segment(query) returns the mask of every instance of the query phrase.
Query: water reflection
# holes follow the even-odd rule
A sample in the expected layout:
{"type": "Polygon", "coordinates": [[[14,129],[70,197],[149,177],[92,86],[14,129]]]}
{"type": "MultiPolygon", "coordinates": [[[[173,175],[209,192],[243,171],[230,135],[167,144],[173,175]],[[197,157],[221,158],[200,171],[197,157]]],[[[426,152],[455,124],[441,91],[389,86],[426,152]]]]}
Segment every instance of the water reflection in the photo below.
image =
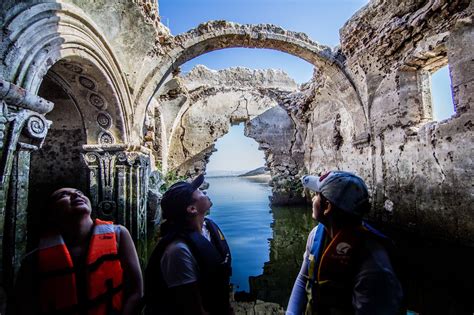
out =
{"type": "Polygon", "coordinates": [[[213,204],[209,217],[216,221],[224,233],[230,246],[233,260],[233,274],[231,280],[236,290],[249,291],[249,276],[256,276],[262,274],[264,263],[269,260],[269,245],[268,241],[272,236],[271,224],[272,220],[272,215],[268,206],[271,189],[266,183],[258,182],[244,178],[234,177],[211,177],[206,179],[210,184],[208,192],[213,204]]]}
{"type": "Polygon", "coordinates": [[[272,207],[274,219],[272,226],[273,230],[273,237],[270,241],[270,261],[265,263],[263,275],[250,278],[250,290],[252,295],[261,300],[269,302],[274,302],[279,304],[286,308],[294,281],[299,271],[303,258],[307,237],[310,231],[315,224],[311,217],[311,212],[309,208],[291,206],[293,207],[272,207]]]}
{"type": "Polygon", "coordinates": [[[305,247],[307,235],[315,224],[311,217],[311,210],[306,207],[270,207],[268,198],[271,194],[271,189],[266,182],[254,178],[224,177],[206,178],[210,185],[207,193],[213,201],[210,217],[216,221],[226,235],[233,257],[233,275],[231,280],[234,284],[236,291],[247,291],[254,298],[268,302],[274,302],[286,307],[293,283],[301,264],[305,247]]]}

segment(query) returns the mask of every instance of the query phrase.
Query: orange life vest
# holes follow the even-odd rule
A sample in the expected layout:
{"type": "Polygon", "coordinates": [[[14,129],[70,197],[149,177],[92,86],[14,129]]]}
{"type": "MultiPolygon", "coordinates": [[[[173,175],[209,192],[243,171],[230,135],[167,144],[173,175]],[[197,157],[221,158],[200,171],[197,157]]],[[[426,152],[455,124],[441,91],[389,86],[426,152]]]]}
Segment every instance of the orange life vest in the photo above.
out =
{"type": "Polygon", "coordinates": [[[116,236],[113,223],[96,219],[86,259],[85,273],[86,277],[86,291],[87,302],[79,304],[78,293],[74,264],[64,241],[59,233],[51,233],[43,236],[40,240],[38,256],[39,270],[40,305],[42,314],[75,314],[84,313],[90,315],[102,315],[118,313],[122,310],[122,276],[123,271],[119,260],[116,236]]]}

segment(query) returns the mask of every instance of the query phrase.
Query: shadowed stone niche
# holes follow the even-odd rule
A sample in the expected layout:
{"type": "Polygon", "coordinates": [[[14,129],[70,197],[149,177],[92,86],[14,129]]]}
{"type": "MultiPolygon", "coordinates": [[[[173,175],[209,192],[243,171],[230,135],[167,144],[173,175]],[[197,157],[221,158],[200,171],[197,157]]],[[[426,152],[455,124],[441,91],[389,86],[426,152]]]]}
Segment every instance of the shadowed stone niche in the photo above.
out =
{"type": "MultiPolygon", "coordinates": [[[[30,179],[30,203],[36,205],[42,204],[50,193],[55,189],[62,187],[71,187],[79,189],[87,193],[87,174],[85,166],[80,157],[82,150],[82,146],[87,143],[86,134],[82,114],[73,98],[63,89],[61,85],[50,76],[46,76],[39,91],[40,95],[54,102],[55,108],[46,116],[52,123],[49,133],[41,150],[32,155],[32,165],[30,179]]],[[[39,211],[39,209],[31,209],[31,211],[39,211]]]]}
{"type": "Polygon", "coordinates": [[[84,152],[83,145],[112,145],[121,141],[124,136],[124,123],[121,117],[121,111],[119,99],[107,77],[98,66],[89,60],[77,57],[69,57],[58,61],[51,67],[43,78],[37,94],[55,103],[54,109],[45,116],[51,123],[51,128],[42,148],[33,154],[31,158],[30,185],[28,216],[28,224],[29,232],[28,243],[29,247],[34,247],[39,237],[39,228],[42,224],[45,201],[53,191],[62,187],[70,187],[77,188],[93,198],[89,190],[89,175],[88,168],[81,157],[84,152]]]}

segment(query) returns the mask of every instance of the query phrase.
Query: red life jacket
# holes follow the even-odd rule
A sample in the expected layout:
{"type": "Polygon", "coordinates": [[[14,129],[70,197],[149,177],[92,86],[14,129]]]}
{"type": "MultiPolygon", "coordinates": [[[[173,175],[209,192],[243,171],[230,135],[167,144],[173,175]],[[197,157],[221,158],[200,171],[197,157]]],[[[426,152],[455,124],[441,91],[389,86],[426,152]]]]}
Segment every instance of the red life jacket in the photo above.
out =
{"type": "Polygon", "coordinates": [[[78,291],[73,261],[63,239],[59,233],[53,233],[45,235],[40,239],[38,256],[39,270],[40,305],[42,314],[74,314],[85,313],[89,315],[102,315],[118,313],[122,310],[122,283],[123,271],[119,260],[116,236],[113,223],[96,219],[86,259],[85,273],[86,277],[86,291],[87,302],[78,304],[78,291]]]}

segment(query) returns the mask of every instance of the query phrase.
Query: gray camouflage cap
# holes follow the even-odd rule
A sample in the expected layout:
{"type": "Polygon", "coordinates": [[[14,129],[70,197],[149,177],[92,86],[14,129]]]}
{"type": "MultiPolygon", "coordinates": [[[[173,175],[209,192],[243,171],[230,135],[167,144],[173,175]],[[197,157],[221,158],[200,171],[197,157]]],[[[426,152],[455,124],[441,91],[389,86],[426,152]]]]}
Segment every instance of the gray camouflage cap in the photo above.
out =
{"type": "Polygon", "coordinates": [[[368,211],[367,206],[369,199],[367,187],[363,180],[359,177],[352,173],[344,171],[331,171],[319,177],[311,175],[306,175],[301,178],[303,186],[315,192],[321,193],[323,196],[336,206],[342,210],[357,216],[363,216],[366,211],[368,211]]]}

